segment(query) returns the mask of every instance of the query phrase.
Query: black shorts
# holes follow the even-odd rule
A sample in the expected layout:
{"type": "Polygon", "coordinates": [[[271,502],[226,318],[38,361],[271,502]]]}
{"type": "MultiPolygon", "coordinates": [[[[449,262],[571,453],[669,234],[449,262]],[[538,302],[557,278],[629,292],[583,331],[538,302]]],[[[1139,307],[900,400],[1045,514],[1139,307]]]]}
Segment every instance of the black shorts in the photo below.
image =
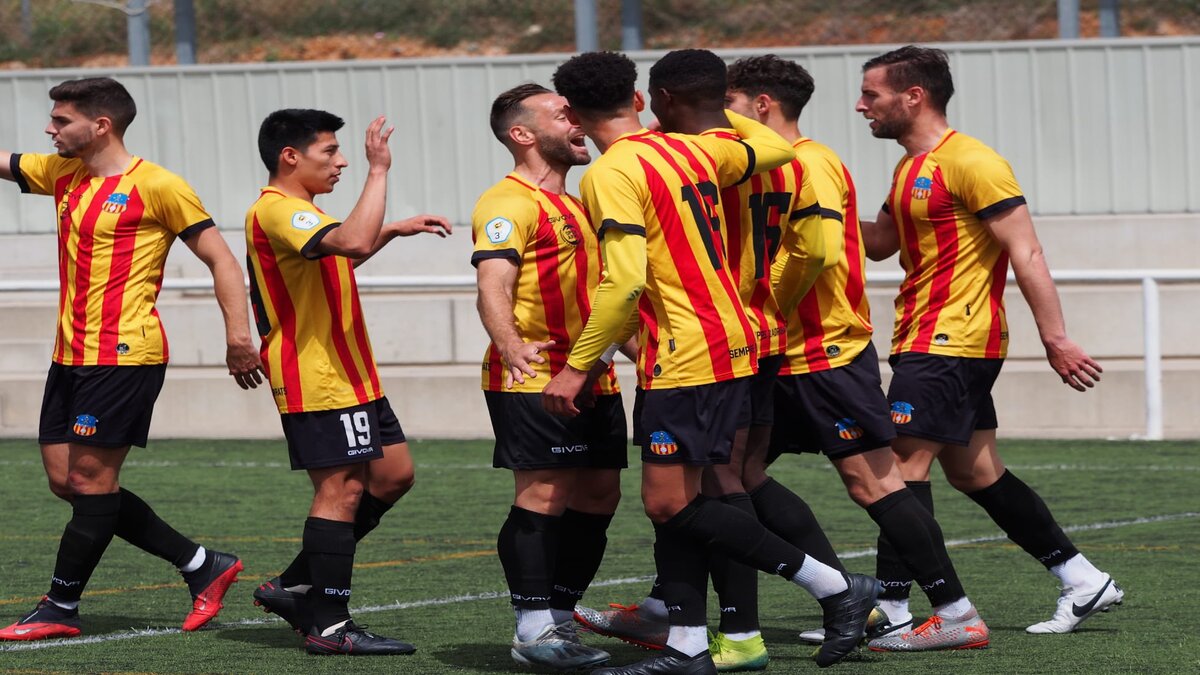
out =
{"type": "Polygon", "coordinates": [[[1003,365],[1003,359],[964,358],[913,352],[892,355],[889,360],[893,373],[888,393],[896,434],[928,439],[959,446],[967,446],[974,431],[996,429],[998,425],[991,389],[1003,365]]]}
{"type": "Polygon", "coordinates": [[[42,444],[76,443],[103,448],[146,447],[154,405],[164,383],[166,365],[126,366],[67,366],[52,362],[47,376],[40,417],[38,441],[42,444]]]}
{"type": "Polygon", "coordinates": [[[642,459],[644,463],[701,466],[728,464],[743,398],[749,395],[751,377],[742,378],[697,386],[667,389],[654,389],[644,392],[641,409],[642,459]]]}
{"type": "Polygon", "coordinates": [[[777,420],[772,432],[768,461],[773,461],[783,453],[822,453],[834,459],[889,446],[896,433],[888,412],[888,402],[883,393],[876,349],[870,344],[848,364],[828,370],[778,377],[775,402],[777,420]]]}
{"type": "Polygon", "coordinates": [[[325,468],[367,462],[384,457],[382,447],[406,442],[404,432],[386,397],[371,402],[341,409],[283,414],[281,420],[293,470],[325,468]]]}
{"type": "Polygon", "coordinates": [[[753,427],[771,427],[774,420],[774,411],[773,396],[775,383],[778,373],[786,358],[782,353],[762,358],[758,362],[758,372],[752,376],[748,395],[744,398],[738,421],[738,429],[753,427]]]}
{"type": "Polygon", "coordinates": [[[598,395],[593,408],[584,408],[578,416],[569,419],[553,415],[543,410],[540,393],[484,392],[496,440],[493,456],[493,467],[520,470],[580,468],[622,469],[628,466],[627,428],[621,394],[598,395]]]}

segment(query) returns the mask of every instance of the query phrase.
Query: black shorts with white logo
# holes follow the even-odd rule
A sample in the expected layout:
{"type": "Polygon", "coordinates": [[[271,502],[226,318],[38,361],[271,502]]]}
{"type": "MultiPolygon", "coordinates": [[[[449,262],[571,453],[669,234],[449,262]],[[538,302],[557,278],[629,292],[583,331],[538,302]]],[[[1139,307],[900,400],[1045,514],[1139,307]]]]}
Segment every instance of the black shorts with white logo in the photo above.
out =
{"type": "Polygon", "coordinates": [[[493,456],[493,467],[520,470],[573,468],[622,469],[628,466],[627,426],[621,394],[597,395],[594,407],[581,409],[581,413],[573,418],[558,417],[545,411],[541,403],[541,393],[484,392],[496,440],[493,456]]]}
{"type": "Polygon", "coordinates": [[[696,386],[667,389],[654,389],[644,392],[640,413],[642,459],[644,463],[701,466],[728,463],[743,401],[749,394],[752,377],[747,377],[696,386]]]}
{"type": "Polygon", "coordinates": [[[758,361],[758,372],[752,376],[748,394],[743,401],[742,409],[739,414],[738,429],[753,427],[771,427],[774,420],[774,408],[773,399],[776,377],[786,358],[782,353],[762,358],[758,361]]]}
{"type": "Polygon", "coordinates": [[[891,356],[889,360],[893,373],[888,393],[892,419],[897,434],[927,439],[960,446],[967,446],[974,431],[996,429],[998,425],[991,389],[1003,365],[1003,359],[967,358],[911,352],[891,356]]]}
{"type": "Polygon", "coordinates": [[[406,442],[404,432],[386,397],[365,404],[333,410],[281,414],[281,421],[293,470],[325,468],[367,462],[383,457],[382,447],[406,442]]]}
{"type": "Polygon", "coordinates": [[[42,445],[72,443],[105,448],[146,447],[154,405],[163,385],[166,364],[138,366],[67,366],[52,362],[48,372],[41,409],[38,442],[42,445]]]}
{"type": "Polygon", "coordinates": [[[775,404],[777,421],[773,428],[768,456],[769,463],[784,453],[825,453],[831,460],[889,446],[895,434],[888,410],[888,403],[882,389],[876,349],[869,343],[849,364],[828,370],[800,374],[780,376],[777,382],[775,404]]]}

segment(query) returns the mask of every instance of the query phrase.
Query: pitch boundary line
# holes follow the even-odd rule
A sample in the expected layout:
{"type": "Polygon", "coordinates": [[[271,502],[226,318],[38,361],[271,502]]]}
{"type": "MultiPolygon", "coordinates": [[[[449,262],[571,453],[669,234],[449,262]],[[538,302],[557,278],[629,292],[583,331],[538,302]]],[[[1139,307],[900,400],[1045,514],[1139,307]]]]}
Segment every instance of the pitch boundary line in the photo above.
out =
{"type": "MultiPolygon", "coordinates": [[[[183,633],[179,628],[152,629],[147,628],[95,636],[0,645],[0,653],[46,649],[102,643],[144,637],[156,637],[183,633]]],[[[360,607],[352,610],[355,615],[456,604],[502,598],[507,596],[507,591],[487,591],[478,593],[360,607]]],[[[1115,521],[1103,521],[1095,523],[1062,527],[1065,532],[1095,531],[1120,528],[1127,526],[1168,522],[1200,517],[1200,512],[1183,512],[1115,521]]],[[[211,630],[235,630],[246,627],[259,626],[283,621],[277,617],[269,616],[264,618],[246,619],[214,625],[211,630]]],[[[589,588],[614,586],[643,583],[653,580],[653,575],[618,578],[593,582],[589,588]]],[[[995,534],[968,538],[946,540],[947,548],[1004,540],[1006,535],[995,534]]],[[[867,548],[838,555],[843,560],[855,559],[875,555],[877,549],[867,548]]]]}

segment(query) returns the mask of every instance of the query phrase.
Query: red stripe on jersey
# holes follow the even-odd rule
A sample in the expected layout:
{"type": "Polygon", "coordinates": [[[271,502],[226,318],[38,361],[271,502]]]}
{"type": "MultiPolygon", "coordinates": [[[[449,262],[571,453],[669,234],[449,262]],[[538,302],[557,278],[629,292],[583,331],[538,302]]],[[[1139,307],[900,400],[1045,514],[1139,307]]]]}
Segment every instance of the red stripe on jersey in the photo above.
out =
{"type": "MultiPolygon", "coordinates": [[[[71,342],[72,358],[72,365],[83,365],[87,322],[88,298],[90,287],[96,222],[102,211],[103,204],[119,184],[122,176],[105,178],[100,188],[92,198],[78,228],[79,236],[76,252],[76,272],[73,286],[72,311],[72,325],[73,333],[71,342]]],[[[70,203],[81,192],[78,188],[69,198],[68,209],[72,207],[70,203]]],[[[85,179],[81,186],[87,186],[91,182],[85,179]]]]}
{"type": "Polygon", "coordinates": [[[901,319],[896,328],[895,333],[902,340],[898,347],[902,347],[905,338],[913,323],[918,291],[916,280],[922,269],[923,262],[918,234],[910,212],[914,180],[918,177],[926,155],[923,155],[912,160],[908,174],[903,182],[899,201],[892,195],[894,218],[898,220],[903,233],[910,264],[910,270],[900,288],[899,295],[903,302],[904,309],[901,319]]]}
{"type": "MultiPolygon", "coordinates": [[[[282,373],[285,389],[286,408],[294,411],[303,409],[303,397],[296,341],[296,313],[271,244],[260,224],[256,214],[253,219],[254,254],[263,278],[270,304],[275,313],[283,338],[279,343],[282,373]]],[[[266,342],[264,338],[261,357],[265,368],[269,370],[270,363],[266,342]]]]}
{"type": "Polygon", "coordinates": [[[505,367],[501,356],[498,350],[494,344],[490,344],[488,352],[488,376],[489,380],[488,391],[502,391],[504,384],[504,373],[505,367]]]}
{"type": "MultiPolygon", "coordinates": [[[[543,191],[543,192],[559,212],[568,218],[565,227],[574,227],[577,244],[572,254],[576,274],[575,293],[575,303],[580,317],[581,323],[585,324],[590,313],[590,297],[588,292],[589,270],[589,261],[586,248],[581,252],[579,248],[584,246],[581,229],[584,225],[576,219],[572,222],[569,216],[575,213],[564,201],[561,196],[543,191]]],[[[580,213],[584,211],[577,201],[568,195],[572,203],[578,206],[580,213]]]]}
{"type": "Polygon", "coordinates": [[[534,253],[538,271],[538,282],[548,337],[556,343],[548,354],[551,377],[561,371],[565,365],[570,347],[570,337],[567,330],[565,300],[563,296],[558,266],[559,258],[558,237],[544,208],[539,204],[538,229],[535,239],[534,253]]]}
{"type": "Polygon", "coordinates": [[[375,397],[381,395],[382,389],[377,369],[367,334],[366,324],[359,297],[354,269],[353,265],[347,265],[350,288],[352,322],[354,329],[354,337],[360,357],[363,361],[370,382],[373,388],[375,397]]]}
{"type": "Polygon", "coordinates": [[[654,378],[654,367],[657,361],[657,353],[659,348],[658,321],[654,306],[644,292],[639,299],[639,315],[642,323],[644,336],[639,345],[643,373],[643,388],[649,387],[654,378]]]}
{"type": "Polygon", "coordinates": [[[995,264],[992,274],[992,284],[989,299],[991,314],[991,326],[985,351],[985,358],[1000,358],[1001,353],[1002,333],[1003,294],[1006,286],[1008,262],[1009,258],[1007,252],[1001,252],[995,264]]]}
{"type": "Polygon", "coordinates": [[[120,214],[114,230],[107,285],[102,302],[101,321],[97,365],[116,365],[118,361],[117,347],[121,330],[120,322],[123,306],[124,293],[132,266],[133,254],[140,223],[145,206],[136,187],[131,189],[125,211],[120,214]]]}
{"type": "MultiPolygon", "coordinates": [[[[639,158],[645,173],[655,211],[671,261],[679,276],[682,288],[702,328],[707,344],[715,381],[719,381],[733,377],[733,367],[726,330],[684,228],[684,223],[679,214],[677,208],[679,198],[672,193],[666,182],[653,166],[643,159],[639,158]]],[[[680,181],[689,186],[692,182],[682,170],[677,169],[680,181]]],[[[735,293],[729,293],[736,307],[740,308],[740,301],[735,293]]],[[[748,323],[743,310],[738,312],[743,324],[748,323]]],[[[727,285],[728,276],[718,274],[727,285]]],[[[697,227],[706,227],[707,223],[698,223],[697,227]]],[[[751,330],[746,326],[746,335],[750,336],[751,330]]]]}
{"type": "Polygon", "coordinates": [[[354,360],[350,347],[345,335],[344,326],[347,310],[342,303],[342,290],[338,267],[337,256],[327,256],[322,258],[318,262],[322,280],[322,286],[330,312],[331,326],[330,335],[335,351],[360,404],[367,403],[368,399],[362,374],[354,360]]]}
{"type": "Polygon", "coordinates": [[[926,308],[919,319],[917,334],[912,344],[913,351],[926,352],[930,346],[940,315],[949,297],[954,277],[958,248],[957,218],[954,212],[953,198],[947,189],[939,166],[933,173],[933,183],[927,206],[927,218],[933,230],[938,250],[926,308]]]}
{"type": "Polygon", "coordinates": [[[857,310],[861,305],[865,290],[864,267],[860,262],[861,232],[857,210],[857,200],[855,187],[848,169],[842,164],[842,170],[848,190],[846,207],[843,220],[844,232],[844,252],[848,265],[848,271],[845,292],[851,310],[857,314],[857,310]]]}
{"type": "Polygon", "coordinates": [[[814,372],[829,369],[830,365],[824,349],[823,342],[825,336],[819,294],[814,286],[801,300],[797,308],[797,315],[803,330],[805,346],[804,351],[804,357],[810,372],[814,372]]]}
{"type": "MultiPolygon", "coordinates": [[[[64,209],[63,205],[70,183],[73,179],[74,175],[68,175],[59,178],[55,184],[55,205],[61,210],[59,219],[58,238],[58,257],[60,289],[59,294],[59,306],[60,322],[65,310],[68,287],[67,274],[68,253],[67,249],[71,228],[71,222],[69,208],[64,209]]],[[[64,333],[59,325],[53,361],[61,363],[65,353],[65,346],[64,333]]]]}

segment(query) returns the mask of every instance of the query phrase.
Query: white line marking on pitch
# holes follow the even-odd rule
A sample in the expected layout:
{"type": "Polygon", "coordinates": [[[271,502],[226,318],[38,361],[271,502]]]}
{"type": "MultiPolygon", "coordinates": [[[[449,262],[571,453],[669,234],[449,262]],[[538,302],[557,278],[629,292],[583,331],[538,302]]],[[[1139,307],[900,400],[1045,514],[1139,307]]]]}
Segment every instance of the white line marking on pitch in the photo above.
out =
{"type": "MultiPolygon", "coordinates": [[[[0,653],[43,649],[92,644],[137,638],[179,634],[181,629],[145,629],[87,637],[21,643],[0,646],[0,653]]],[[[361,607],[352,610],[355,615],[462,603],[502,598],[508,595],[507,591],[489,591],[475,594],[468,594],[422,600],[361,607]]],[[[1200,512],[1186,512],[1063,527],[1064,532],[1092,531],[1112,529],[1133,525],[1159,523],[1200,517],[1200,512]]],[[[247,619],[214,625],[213,630],[228,630],[280,622],[278,617],[247,619]]],[[[591,583],[591,588],[645,583],[654,579],[652,575],[603,580],[591,583]]],[[[979,543],[1003,540],[1007,538],[1003,533],[963,539],[946,540],[947,548],[979,543]]],[[[875,555],[876,550],[872,548],[848,552],[838,556],[842,559],[854,559],[875,555]]]]}

